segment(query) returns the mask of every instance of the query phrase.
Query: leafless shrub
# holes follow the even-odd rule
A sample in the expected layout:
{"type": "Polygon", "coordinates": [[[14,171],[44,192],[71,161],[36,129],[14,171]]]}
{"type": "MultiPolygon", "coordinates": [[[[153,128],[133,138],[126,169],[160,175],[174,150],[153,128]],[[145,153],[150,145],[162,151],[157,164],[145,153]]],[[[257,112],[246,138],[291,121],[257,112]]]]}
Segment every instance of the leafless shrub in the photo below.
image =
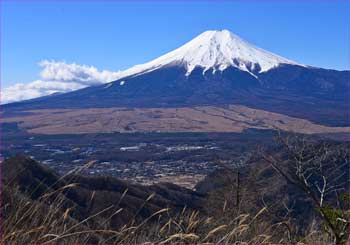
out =
{"type": "Polygon", "coordinates": [[[292,137],[283,137],[279,136],[277,139],[278,147],[280,147],[280,153],[278,157],[261,151],[262,158],[267,162],[289,183],[303,191],[312,202],[314,207],[324,224],[325,230],[335,244],[345,243],[349,240],[350,232],[350,219],[349,196],[348,190],[349,186],[349,150],[345,147],[337,146],[333,146],[326,142],[311,142],[305,138],[296,136],[292,137]]]}

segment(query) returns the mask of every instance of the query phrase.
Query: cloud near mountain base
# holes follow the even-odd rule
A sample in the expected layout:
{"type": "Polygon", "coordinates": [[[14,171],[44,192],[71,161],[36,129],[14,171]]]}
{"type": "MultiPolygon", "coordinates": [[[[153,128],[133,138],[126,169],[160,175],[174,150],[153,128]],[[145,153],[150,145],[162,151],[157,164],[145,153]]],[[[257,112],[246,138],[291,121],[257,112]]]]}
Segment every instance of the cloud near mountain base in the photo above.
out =
{"type": "Polygon", "coordinates": [[[60,61],[52,61],[44,60],[38,63],[43,68],[40,74],[40,79],[26,84],[22,83],[18,83],[5,88],[1,92],[1,102],[2,104],[31,99],[56,93],[64,93],[83,88],[88,86],[106,83],[116,80],[120,77],[120,72],[114,72],[106,70],[101,71],[92,66],[81,65],[74,63],[67,64],[67,63],[60,61]]]}

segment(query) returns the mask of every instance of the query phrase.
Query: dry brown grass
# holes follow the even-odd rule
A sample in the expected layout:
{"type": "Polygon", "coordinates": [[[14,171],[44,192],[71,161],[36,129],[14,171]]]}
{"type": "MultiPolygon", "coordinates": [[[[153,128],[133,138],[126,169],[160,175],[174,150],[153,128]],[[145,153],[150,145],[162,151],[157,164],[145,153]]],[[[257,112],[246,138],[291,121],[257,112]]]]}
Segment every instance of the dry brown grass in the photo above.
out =
{"type": "Polygon", "coordinates": [[[255,109],[240,105],[232,105],[226,108],[211,106],[172,108],[136,108],[132,109],[120,108],[104,108],[74,109],[32,110],[28,115],[16,117],[3,118],[3,122],[17,122],[21,128],[31,133],[46,134],[71,134],[94,133],[131,132],[152,132],[156,131],[163,132],[241,132],[247,128],[264,129],[278,129],[291,132],[310,134],[323,133],[350,133],[350,127],[330,127],[317,124],[301,118],[292,117],[278,113],[255,109]]]}
{"type": "MultiPolygon", "coordinates": [[[[184,208],[181,212],[175,213],[167,208],[162,209],[140,222],[133,220],[117,229],[109,229],[106,220],[101,215],[112,207],[106,208],[82,220],[76,220],[71,217],[69,208],[63,210],[64,198],[59,194],[48,206],[46,202],[51,194],[43,195],[41,202],[34,201],[24,196],[19,190],[3,186],[4,204],[2,208],[4,216],[3,225],[3,235],[0,242],[4,244],[82,244],[88,243],[99,244],[142,243],[158,243],[162,244],[177,243],[214,243],[229,244],[238,243],[242,244],[263,243],[331,243],[316,223],[311,224],[307,236],[300,238],[290,236],[288,228],[283,222],[272,224],[261,218],[266,212],[268,208],[264,208],[255,213],[233,214],[232,210],[223,211],[220,217],[207,215],[203,215],[199,212],[184,208]],[[92,225],[89,221],[93,219],[99,220],[92,225]]],[[[64,188],[75,188],[74,184],[64,188]]],[[[111,215],[118,215],[119,210],[111,215]]]]}

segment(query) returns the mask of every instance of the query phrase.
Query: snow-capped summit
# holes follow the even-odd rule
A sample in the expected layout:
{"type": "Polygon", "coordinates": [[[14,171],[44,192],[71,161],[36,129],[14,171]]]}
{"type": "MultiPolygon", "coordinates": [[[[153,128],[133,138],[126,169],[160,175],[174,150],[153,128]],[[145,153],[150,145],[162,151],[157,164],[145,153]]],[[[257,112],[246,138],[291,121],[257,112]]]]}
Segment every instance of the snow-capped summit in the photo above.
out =
{"type": "Polygon", "coordinates": [[[247,42],[231,32],[227,30],[222,30],[218,31],[214,30],[204,32],[182,46],[162,56],[147,63],[135,66],[122,72],[121,73],[121,77],[140,74],[154,70],[164,66],[175,65],[179,65],[184,66],[187,70],[186,76],[188,75],[193,71],[195,67],[201,67],[205,71],[212,68],[214,72],[218,70],[222,71],[231,66],[250,73],[260,73],[283,64],[287,64],[300,65],[295,62],[259,48],[247,42]]]}

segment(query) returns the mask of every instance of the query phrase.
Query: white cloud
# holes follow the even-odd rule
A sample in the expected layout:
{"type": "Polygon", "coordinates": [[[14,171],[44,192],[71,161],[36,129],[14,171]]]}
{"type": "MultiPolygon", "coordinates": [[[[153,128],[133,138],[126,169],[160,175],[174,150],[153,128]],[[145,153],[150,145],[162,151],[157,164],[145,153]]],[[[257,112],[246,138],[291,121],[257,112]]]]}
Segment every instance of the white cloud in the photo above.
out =
{"type": "Polygon", "coordinates": [[[48,95],[55,93],[61,93],[68,92],[82,88],[87,87],[75,82],[69,83],[65,83],[54,81],[47,81],[37,80],[27,84],[19,83],[8,87],[4,89],[1,93],[1,103],[8,103],[35,98],[48,95]]]}
{"type": "Polygon", "coordinates": [[[38,64],[43,68],[39,75],[41,79],[31,82],[27,84],[19,83],[13,85],[5,88],[1,91],[1,103],[7,103],[24,100],[35,98],[52,94],[57,92],[62,93],[68,92],[83,88],[88,86],[110,82],[116,80],[120,77],[120,72],[113,72],[106,70],[100,71],[96,68],[92,66],[80,65],[73,63],[69,64],[62,62],[43,60],[38,64]]]}
{"type": "Polygon", "coordinates": [[[40,73],[40,77],[44,80],[48,81],[73,82],[75,82],[86,85],[92,85],[96,84],[109,82],[115,80],[120,76],[120,72],[113,72],[105,70],[100,71],[96,68],[92,66],[80,65],[74,63],[70,64],[66,64],[65,62],[60,62],[43,60],[38,64],[44,69],[40,73]]]}

